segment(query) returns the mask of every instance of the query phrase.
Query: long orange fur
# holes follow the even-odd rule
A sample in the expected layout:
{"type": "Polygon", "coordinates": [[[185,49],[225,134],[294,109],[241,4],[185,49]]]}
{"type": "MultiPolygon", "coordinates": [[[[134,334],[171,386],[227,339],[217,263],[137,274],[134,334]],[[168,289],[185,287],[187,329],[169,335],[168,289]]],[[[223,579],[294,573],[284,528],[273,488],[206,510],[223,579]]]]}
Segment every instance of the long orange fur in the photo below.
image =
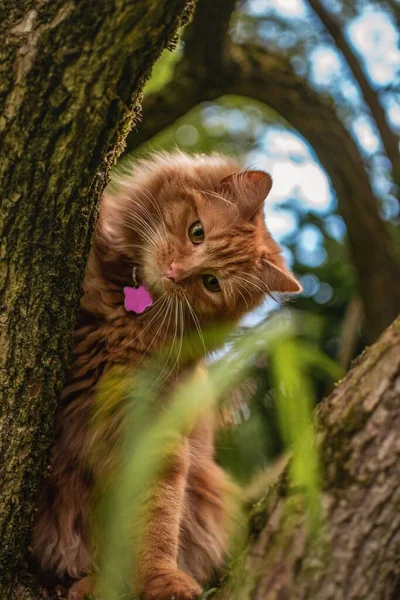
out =
{"type": "MultiPolygon", "coordinates": [[[[78,580],[71,589],[69,598],[81,598],[92,589],[96,558],[90,535],[93,507],[93,491],[105,475],[103,463],[88,458],[97,432],[89,427],[99,379],[115,365],[123,365],[133,371],[145,355],[151,355],[165,344],[173,343],[182,322],[186,332],[227,320],[236,322],[248,311],[260,304],[265,296],[273,292],[299,292],[301,287],[285,265],[279,247],[269,234],[263,218],[263,202],[271,187],[271,178],[263,172],[243,170],[233,159],[218,155],[206,155],[158,154],[131,167],[104,196],[87,268],[74,339],[74,360],[69,380],[63,392],[50,473],[43,492],[34,531],[33,553],[44,571],[52,571],[78,580]],[[122,287],[132,285],[132,267],[138,265],[138,276],[154,298],[153,306],[140,315],[126,312],[122,287]],[[201,244],[194,244],[188,234],[191,224],[200,221],[206,234],[201,244]],[[212,292],[205,289],[202,277],[208,272],[217,277],[222,291],[212,292]],[[179,282],[164,276],[172,262],[180,272],[179,282]]],[[[151,494],[148,526],[140,549],[139,580],[135,589],[145,600],[194,599],[200,595],[203,585],[222,564],[228,548],[228,521],[223,497],[233,486],[214,460],[214,415],[209,415],[200,420],[176,453],[169,469],[151,494]]],[[[106,443],[113,452],[119,416],[107,422],[106,443]]],[[[170,381],[177,373],[165,370],[170,381]]]]}

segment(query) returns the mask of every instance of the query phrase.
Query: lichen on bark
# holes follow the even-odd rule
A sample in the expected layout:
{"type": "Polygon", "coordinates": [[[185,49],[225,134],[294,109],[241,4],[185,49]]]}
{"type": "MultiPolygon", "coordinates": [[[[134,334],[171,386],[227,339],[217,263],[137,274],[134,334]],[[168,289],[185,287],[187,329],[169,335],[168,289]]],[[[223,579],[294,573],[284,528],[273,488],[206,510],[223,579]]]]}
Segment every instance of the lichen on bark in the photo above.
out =
{"type": "Polygon", "coordinates": [[[0,491],[0,597],[7,597],[14,572],[20,564],[25,549],[38,492],[53,434],[53,422],[58,396],[68,369],[69,344],[85,264],[96,216],[99,197],[107,181],[108,172],[123,148],[128,131],[138,119],[142,88],[162,50],[170,45],[193,11],[195,0],[145,1],[139,2],[98,0],[95,4],[90,0],[74,3],[69,0],[27,0],[17,4],[10,2],[0,8],[0,38],[6,42],[0,49],[0,185],[1,191],[0,254],[0,478],[2,483],[0,491]]]}

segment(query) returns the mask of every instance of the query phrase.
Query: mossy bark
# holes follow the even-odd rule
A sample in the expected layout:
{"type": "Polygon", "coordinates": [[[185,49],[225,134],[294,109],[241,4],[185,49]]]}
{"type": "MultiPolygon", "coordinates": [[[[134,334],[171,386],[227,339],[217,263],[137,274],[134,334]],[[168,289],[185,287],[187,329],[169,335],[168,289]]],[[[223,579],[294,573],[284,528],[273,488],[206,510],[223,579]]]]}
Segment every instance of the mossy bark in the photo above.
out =
{"type": "Polygon", "coordinates": [[[236,566],[234,575],[211,597],[216,600],[397,600],[400,589],[400,375],[400,317],[372,347],[366,350],[346,377],[320,406],[315,415],[320,450],[322,487],[322,526],[311,535],[306,523],[302,493],[290,487],[287,468],[251,513],[248,555],[236,566]]]}
{"type": "Polygon", "coordinates": [[[175,36],[190,16],[195,0],[95,0],[54,0],[47,2],[40,0],[6,1],[0,6],[0,37],[4,43],[0,47],[0,242],[0,577],[0,598],[6,598],[26,548],[36,500],[52,439],[54,416],[58,396],[68,369],[70,338],[86,260],[100,195],[107,181],[108,171],[123,148],[126,135],[139,116],[142,87],[162,50],[175,42],[175,36]]]}

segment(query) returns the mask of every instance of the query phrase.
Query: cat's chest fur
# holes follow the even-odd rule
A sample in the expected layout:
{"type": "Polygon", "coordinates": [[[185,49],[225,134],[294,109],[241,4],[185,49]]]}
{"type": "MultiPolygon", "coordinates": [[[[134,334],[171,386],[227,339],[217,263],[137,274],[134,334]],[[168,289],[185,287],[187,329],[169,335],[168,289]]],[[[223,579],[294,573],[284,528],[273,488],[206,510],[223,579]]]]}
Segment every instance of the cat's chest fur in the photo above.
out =
{"type": "MultiPolygon", "coordinates": [[[[135,369],[171,343],[174,335],[165,326],[162,312],[156,313],[150,309],[145,314],[137,315],[127,313],[123,307],[118,307],[104,320],[90,319],[84,311],[80,311],[74,335],[73,352],[73,362],[68,381],[63,393],[63,405],[68,404],[72,401],[79,401],[78,396],[92,396],[102,375],[116,365],[125,366],[134,373],[135,369]]],[[[175,364],[175,371],[179,370],[175,364]]],[[[84,398],[79,400],[85,402],[84,398]]]]}

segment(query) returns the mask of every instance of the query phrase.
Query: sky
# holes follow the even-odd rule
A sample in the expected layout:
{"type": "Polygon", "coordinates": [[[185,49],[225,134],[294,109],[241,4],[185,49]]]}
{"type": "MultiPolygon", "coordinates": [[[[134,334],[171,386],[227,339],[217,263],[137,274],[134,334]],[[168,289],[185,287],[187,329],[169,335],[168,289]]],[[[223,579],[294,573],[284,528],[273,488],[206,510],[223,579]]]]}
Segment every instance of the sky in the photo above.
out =
{"type": "MultiPolygon", "coordinates": [[[[307,206],[317,211],[328,211],[334,201],[333,194],[327,177],[307,143],[295,132],[282,132],[281,127],[269,127],[262,141],[262,150],[256,150],[246,157],[248,162],[272,173],[274,185],[268,201],[267,216],[272,233],[280,239],[292,230],[295,225],[292,218],[278,210],[281,202],[286,198],[294,195],[307,206]]],[[[367,7],[362,15],[352,20],[346,30],[347,37],[354,49],[362,55],[363,66],[374,87],[386,86],[393,82],[400,69],[399,35],[385,12],[367,7]]],[[[327,44],[319,44],[312,55],[312,66],[311,79],[316,86],[328,86],[331,81],[339,82],[345,96],[356,103],[361,103],[361,97],[356,85],[348,77],[342,77],[343,61],[339,53],[327,44]]],[[[361,111],[351,124],[350,129],[364,156],[369,157],[380,150],[380,141],[366,112],[361,111]]],[[[262,14],[269,8],[273,8],[287,19],[300,19],[306,17],[307,13],[305,5],[301,0],[250,0],[249,5],[250,12],[256,15],[262,14]]],[[[386,107],[388,116],[394,128],[400,131],[400,105],[392,101],[386,107]]],[[[381,191],[384,191],[384,182],[381,182],[381,191]]]]}

